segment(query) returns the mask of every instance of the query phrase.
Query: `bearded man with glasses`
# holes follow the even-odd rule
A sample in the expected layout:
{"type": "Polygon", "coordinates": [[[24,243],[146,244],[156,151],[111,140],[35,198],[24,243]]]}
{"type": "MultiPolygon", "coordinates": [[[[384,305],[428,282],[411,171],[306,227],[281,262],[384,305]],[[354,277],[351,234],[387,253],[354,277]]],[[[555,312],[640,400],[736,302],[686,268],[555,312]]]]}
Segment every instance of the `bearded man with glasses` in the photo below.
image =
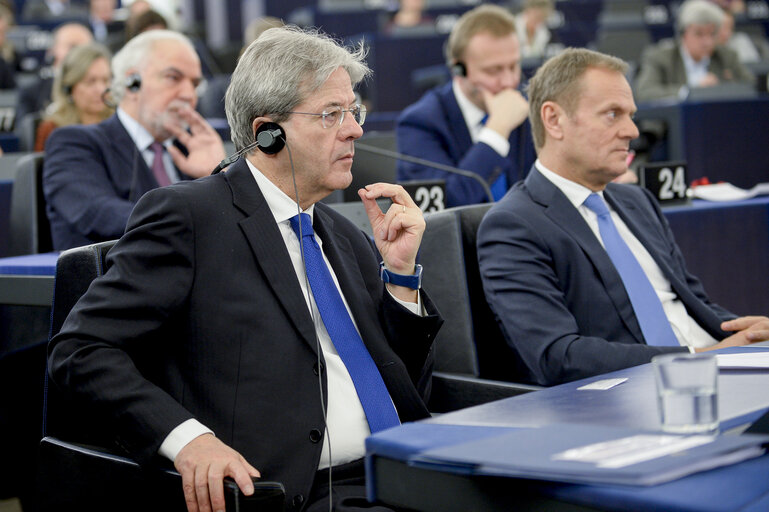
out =
{"type": "Polygon", "coordinates": [[[348,50],[322,34],[291,28],[272,28],[255,40],[240,58],[224,101],[235,147],[242,156],[223,173],[150,191],[137,203],[125,234],[108,254],[108,270],[84,295],[50,345],[49,371],[53,381],[82,403],[97,404],[107,432],[143,466],[171,461],[181,474],[189,511],[224,510],[222,478],[231,476],[246,495],[253,493],[252,476],[283,482],[286,489],[286,510],[336,510],[390,510],[366,502],[363,469],[364,439],[372,432],[428,416],[427,401],[432,365],[432,342],[443,320],[421,287],[421,268],[415,261],[425,224],[420,210],[401,186],[379,182],[358,190],[376,235],[373,242],[350,222],[318,200],[350,184],[355,140],[361,136],[366,110],[356,103],[353,87],[371,72],[364,62],[364,49],[348,50]],[[393,200],[386,213],[376,205],[380,196],[393,200]]]}

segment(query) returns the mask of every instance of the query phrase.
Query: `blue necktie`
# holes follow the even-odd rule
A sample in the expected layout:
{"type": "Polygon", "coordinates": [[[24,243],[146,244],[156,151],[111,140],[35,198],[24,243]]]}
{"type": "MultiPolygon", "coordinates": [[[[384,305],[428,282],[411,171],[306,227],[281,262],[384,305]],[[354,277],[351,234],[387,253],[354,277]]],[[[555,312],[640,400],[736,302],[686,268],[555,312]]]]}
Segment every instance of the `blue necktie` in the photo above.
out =
{"type": "MultiPolygon", "coordinates": [[[[495,181],[490,187],[490,188],[494,201],[498,201],[502,197],[504,196],[508,189],[507,177],[503,172],[495,181]]],[[[480,122],[481,127],[485,125],[490,115],[485,114],[480,122]]]]}
{"type": "Polygon", "coordinates": [[[633,254],[618,232],[605,202],[598,194],[592,192],[584,202],[586,207],[597,214],[599,230],[605,248],[623,282],[645,339],[648,345],[680,346],[667,318],[659,298],[638,261],[633,254]]]}
{"type": "MultiPolygon", "coordinates": [[[[308,214],[302,212],[301,217],[302,236],[301,240],[304,251],[305,265],[310,286],[323,322],[336,349],[351,377],[367,418],[372,433],[388,428],[399,425],[400,421],[389,394],[375,363],[365,346],[353,323],[325,262],[320,248],[313,236],[312,220],[308,214]]],[[[290,219],[291,226],[299,239],[299,215],[290,219]]]]}

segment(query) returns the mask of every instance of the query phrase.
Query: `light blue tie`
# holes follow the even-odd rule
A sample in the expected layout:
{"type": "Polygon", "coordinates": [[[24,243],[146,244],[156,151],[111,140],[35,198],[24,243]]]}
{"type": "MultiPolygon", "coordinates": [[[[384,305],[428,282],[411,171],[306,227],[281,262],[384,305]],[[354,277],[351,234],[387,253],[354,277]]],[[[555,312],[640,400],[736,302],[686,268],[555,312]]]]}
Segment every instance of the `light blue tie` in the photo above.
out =
{"type": "MultiPolygon", "coordinates": [[[[490,187],[490,188],[494,201],[498,201],[502,197],[504,196],[508,189],[507,175],[503,172],[495,181],[490,187]]],[[[485,114],[482,119],[480,123],[481,126],[485,126],[489,116],[488,114],[485,114]]]]}
{"type": "Polygon", "coordinates": [[[302,243],[307,274],[312,292],[323,322],[336,349],[351,377],[363,408],[372,433],[401,424],[386,387],[376,366],[353,323],[325,262],[320,248],[313,236],[313,228],[310,216],[305,212],[290,219],[292,228],[302,243]],[[299,220],[301,214],[301,238],[299,231],[299,220]]]}
{"type": "Polygon", "coordinates": [[[605,249],[621,277],[645,339],[648,345],[673,346],[680,346],[667,318],[659,298],[638,261],[633,254],[618,232],[605,202],[598,194],[592,192],[584,202],[585,206],[597,214],[600,235],[603,241],[605,249]]]}

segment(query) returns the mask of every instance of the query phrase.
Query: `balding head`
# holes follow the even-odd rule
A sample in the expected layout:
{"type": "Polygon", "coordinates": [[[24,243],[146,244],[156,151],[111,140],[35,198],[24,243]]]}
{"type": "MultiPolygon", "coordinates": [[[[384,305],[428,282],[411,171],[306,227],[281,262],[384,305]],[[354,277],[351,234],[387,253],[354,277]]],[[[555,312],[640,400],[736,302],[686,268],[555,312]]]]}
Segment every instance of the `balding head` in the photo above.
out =
{"type": "Polygon", "coordinates": [[[72,48],[92,42],[93,38],[91,31],[83,25],[78,23],[68,23],[58,27],[55,31],[53,43],[50,52],[53,57],[53,64],[54,68],[58,68],[63,60],[72,48]]]}

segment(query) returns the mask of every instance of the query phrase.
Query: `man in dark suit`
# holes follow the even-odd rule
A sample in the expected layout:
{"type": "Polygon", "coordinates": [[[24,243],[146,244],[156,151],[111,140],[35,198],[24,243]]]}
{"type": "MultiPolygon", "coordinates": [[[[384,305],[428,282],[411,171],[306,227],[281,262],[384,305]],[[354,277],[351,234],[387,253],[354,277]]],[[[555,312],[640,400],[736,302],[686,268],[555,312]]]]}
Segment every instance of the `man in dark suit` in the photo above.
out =
{"type": "Polygon", "coordinates": [[[626,161],[630,141],[639,135],[632,118],[636,109],[629,84],[625,80],[626,64],[619,59],[584,49],[571,49],[545,63],[530,82],[531,118],[538,159],[528,177],[491,208],[478,230],[478,257],[486,297],[507,340],[527,367],[529,380],[546,386],[649,362],[654,355],[669,352],[700,351],[769,339],[769,319],[765,317],[737,317],[709,300],[700,282],[688,271],[668,225],[653,196],[642,188],[610,182],[627,171],[626,161]]]}
{"type": "MultiPolygon", "coordinates": [[[[515,182],[523,178],[534,161],[535,156],[527,121],[528,107],[526,99],[518,90],[521,76],[520,49],[513,16],[503,8],[492,5],[482,5],[464,14],[453,28],[446,46],[446,57],[453,76],[451,82],[428,92],[416,103],[406,108],[399,118],[396,127],[398,150],[409,155],[474,172],[487,182],[496,201],[515,182]]],[[[489,201],[483,188],[473,179],[405,161],[398,161],[398,180],[444,179],[446,183],[445,206],[449,207],[489,201]]]]}
{"type": "Polygon", "coordinates": [[[98,125],[62,127],[54,131],[46,143],[43,184],[54,247],[59,250],[120,237],[133,206],[144,193],[159,186],[206,175],[225,156],[221,139],[215,131],[195,110],[197,99],[196,89],[202,79],[199,59],[189,40],[183,35],[170,31],[152,31],[135,38],[112,61],[113,79],[111,94],[118,103],[117,113],[98,125]]]}
{"type": "Polygon", "coordinates": [[[289,510],[328,510],[330,467],[335,510],[345,510],[346,495],[365,503],[362,461],[365,436],[383,426],[372,423],[386,413],[388,425],[428,417],[426,402],[432,366],[431,345],[441,320],[429,299],[419,289],[421,268],[414,263],[425,224],[419,209],[401,186],[379,183],[358,191],[372,224],[376,246],[349,221],[318,201],[333,191],[350,185],[354,140],[361,136],[365,110],[355,103],[353,88],[369,71],[360,52],[347,51],[328,38],[289,27],[267,30],[240,58],[226,96],[226,107],[235,145],[244,156],[223,173],[150,191],[136,205],[125,234],[108,255],[110,267],[105,276],[93,283],[51,343],[49,369],[52,379],[72,396],[95,407],[121,446],[144,465],[161,456],[171,459],[181,474],[189,510],[223,510],[222,478],[231,475],[247,495],[252,491],[250,475],[284,483],[289,510]],[[339,336],[342,322],[361,360],[350,362],[348,349],[339,336]],[[360,365],[367,361],[367,385],[359,388],[360,365]],[[375,203],[380,196],[394,202],[385,214],[375,203]],[[374,387],[382,393],[376,407],[365,396],[374,387]],[[317,277],[325,274],[330,287],[318,288],[317,277]]]}
{"type": "Polygon", "coordinates": [[[688,89],[715,86],[722,83],[744,83],[751,84],[756,80],[751,72],[739,61],[739,57],[732,49],[718,45],[718,35],[720,26],[724,19],[724,12],[712,2],[705,0],[689,0],[681,6],[678,13],[677,26],[680,36],[676,41],[663,41],[645,52],[634,87],[637,99],[644,101],[665,98],[674,98],[683,96],[688,89]]]}

